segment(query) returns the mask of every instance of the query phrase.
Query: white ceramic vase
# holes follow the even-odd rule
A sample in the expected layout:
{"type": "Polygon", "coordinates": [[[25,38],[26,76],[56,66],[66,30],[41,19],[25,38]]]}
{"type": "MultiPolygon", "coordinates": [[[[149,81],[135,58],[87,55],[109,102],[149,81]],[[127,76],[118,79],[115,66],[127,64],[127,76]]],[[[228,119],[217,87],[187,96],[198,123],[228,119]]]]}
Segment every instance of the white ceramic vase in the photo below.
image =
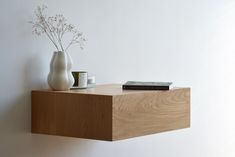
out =
{"type": "Polygon", "coordinates": [[[72,67],[72,60],[70,56],[67,52],[57,51],[56,53],[55,51],[51,60],[50,67],[50,71],[48,75],[48,83],[51,88],[58,91],[68,90],[73,86],[74,82],[74,78],[71,71],[72,67]]]}

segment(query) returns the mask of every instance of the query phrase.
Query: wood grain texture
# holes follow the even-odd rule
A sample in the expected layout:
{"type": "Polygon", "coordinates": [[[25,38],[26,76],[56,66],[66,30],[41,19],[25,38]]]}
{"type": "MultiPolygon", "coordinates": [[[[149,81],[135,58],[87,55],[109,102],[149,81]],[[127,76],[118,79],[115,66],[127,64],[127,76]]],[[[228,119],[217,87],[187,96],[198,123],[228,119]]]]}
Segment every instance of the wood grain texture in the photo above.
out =
{"type": "Polygon", "coordinates": [[[46,90],[36,91],[32,91],[32,132],[36,133],[56,135],[75,137],[110,141],[123,139],[176,129],[185,128],[190,126],[190,88],[180,88],[167,91],[140,91],[122,90],[121,85],[115,84],[113,85],[101,85],[91,89],[63,91],[61,92],[46,90]]]}
{"type": "Polygon", "coordinates": [[[169,91],[156,92],[148,93],[141,93],[129,95],[121,96],[115,96],[113,99],[113,140],[117,140],[156,133],[166,131],[190,127],[190,89],[184,88],[186,89],[177,89],[169,91]]]}
{"type": "Polygon", "coordinates": [[[56,135],[75,137],[93,139],[108,140],[112,140],[112,97],[108,96],[90,95],[70,94],[47,92],[42,92],[32,91],[32,133],[38,133],[56,135]]]}

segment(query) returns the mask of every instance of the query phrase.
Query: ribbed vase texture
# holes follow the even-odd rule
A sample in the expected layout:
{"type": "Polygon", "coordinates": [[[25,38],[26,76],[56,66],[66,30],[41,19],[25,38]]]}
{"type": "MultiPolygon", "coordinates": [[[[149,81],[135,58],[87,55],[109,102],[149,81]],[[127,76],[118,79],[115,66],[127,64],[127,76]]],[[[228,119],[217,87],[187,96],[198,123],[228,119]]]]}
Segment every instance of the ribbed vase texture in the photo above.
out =
{"type": "Polygon", "coordinates": [[[67,52],[58,51],[53,53],[53,56],[50,63],[50,71],[48,75],[48,83],[51,88],[58,91],[68,90],[73,86],[74,82],[74,77],[73,77],[71,69],[72,69],[72,60],[70,56],[67,52]]]}

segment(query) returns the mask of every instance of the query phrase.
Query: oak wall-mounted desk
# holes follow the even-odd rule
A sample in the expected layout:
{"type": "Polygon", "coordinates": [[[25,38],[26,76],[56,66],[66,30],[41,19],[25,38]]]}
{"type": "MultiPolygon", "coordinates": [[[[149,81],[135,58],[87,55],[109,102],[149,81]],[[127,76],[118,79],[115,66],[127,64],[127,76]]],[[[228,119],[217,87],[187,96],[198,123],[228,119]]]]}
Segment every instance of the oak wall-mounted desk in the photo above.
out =
{"type": "Polygon", "coordinates": [[[92,139],[112,141],[156,133],[172,130],[190,127],[190,88],[177,88],[166,91],[128,90],[122,90],[121,85],[117,84],[111,84],[107,85],[99,85],[94,88],[80,90],[60,91],[40,90],[36,91],[32,91],[32,133],[48,134],[53,135],[65,136],[92,139]]]}

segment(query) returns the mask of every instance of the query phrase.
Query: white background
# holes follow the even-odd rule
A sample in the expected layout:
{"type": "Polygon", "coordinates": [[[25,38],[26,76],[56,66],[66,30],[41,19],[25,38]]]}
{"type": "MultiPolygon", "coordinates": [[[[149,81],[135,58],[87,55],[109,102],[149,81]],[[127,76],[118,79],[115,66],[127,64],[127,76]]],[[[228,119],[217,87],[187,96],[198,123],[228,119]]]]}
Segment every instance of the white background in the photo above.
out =
{"type": "Polygon", "coordinates": [[[146,136],[115,142],[109,142],[30,134],[30,91],[47,87],[46,79],[49,69],[49,63],[54,49],[45,37],[36,37],[31,34],[31,27],[28,23],[36,6],[44,1],[20,0],[1,0],[0,5],[0,157],[129,157],[133,156],[140,157],[235,157],[235,101],[234,97],[235,75],[235,0],[229,0],[65,0],[47,0],[46,3],[49,7],[48,14],[63,13],[70,22],[79,26],[89,40],[83,52],[76,46],[69,50],[74,62],[73,70],[88,70],[90,74],[96,75],[97,83],[122,83],[128,80],[157,81],[173,81],[175,86],[186,86],[191,87],[192,101],[191,128],[146,136]]]}

